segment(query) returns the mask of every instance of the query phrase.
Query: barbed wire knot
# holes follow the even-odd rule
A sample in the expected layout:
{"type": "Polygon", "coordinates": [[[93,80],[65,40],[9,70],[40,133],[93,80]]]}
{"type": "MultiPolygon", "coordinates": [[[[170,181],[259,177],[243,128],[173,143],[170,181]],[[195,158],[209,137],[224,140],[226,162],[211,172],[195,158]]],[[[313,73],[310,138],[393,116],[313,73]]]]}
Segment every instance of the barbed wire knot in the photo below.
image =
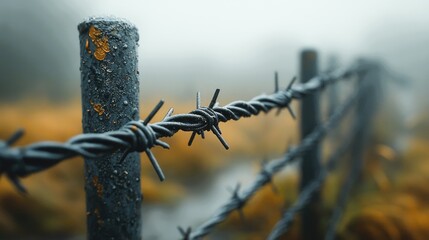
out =
{"type": "Polygon", "coordinates": [[[240,217],[240,220],[241,218],[242,222],[245,222],[244,212],[243,211],[243,207],[244,207],[246,203],[246,199],[244,199],[240,196],[239,192],[242,184],[238,183],[237,184],[233,191],[232,192],[232,199],[237,203],[237,207],[236,208],[239,213],[240,217]]]}
{"type": "Polygon", "coordinates": [[[169,145],[162,141],[157,139],[155,131],[151,128],[148,124],[160,109],[164,103],[162,99],[154,108],[146,118],[144,121],[132,121],[126,124],[122,129],[127,132],[131,133],[132,139],[129,147],[125,151],[120,161],[122,163],[130,152],[145,152],[148,157],[161,182],[165,180],[165,176],[153,153],[152,153],[150,149],[155,146],[160,146],[164,148],[169,149],[169,145]]]}
{"type": "Polygon", "coordinates": [[[289,83],[285,91],[280,91],[279,88],[279,83],[278,74],[279,73],[275,72],[275,93],[282,93],[284,100],[285,103],[279,106],[281,107],[277,110],[276,114],[277,116],[281,113],[282,109],[282,108],[286,107],[294,120],[296,119],[296,115],[295,112],[291,106],[290,101],[286,101],[289,99],[292,99],[293,97],[291,90],[292,86],[296,80],[298,78],[294,77],[293,77],[291,81],[289,83]]]}
{"type": "Polygon", "coordinates": [[[220,89],[216,89],[216,90],[208,107],[201,107],[200,100],[200,93],[197,91],[196,104],[197,109],[189,113],[194,114],[200,116],[205,120],[205,124],[197,130],[193,132],[188,143],[188,146],[191,146],[196,134],[200,135],[203,139],[205,138],[204,131],[212,131],[216,136],[225,148],[225,149],[229,149],[229,145],[228,145],[221,135],[222,133],[219,127],[219,117],[213,109],[216,103],[216,101],[220,91],[220,89]]]}

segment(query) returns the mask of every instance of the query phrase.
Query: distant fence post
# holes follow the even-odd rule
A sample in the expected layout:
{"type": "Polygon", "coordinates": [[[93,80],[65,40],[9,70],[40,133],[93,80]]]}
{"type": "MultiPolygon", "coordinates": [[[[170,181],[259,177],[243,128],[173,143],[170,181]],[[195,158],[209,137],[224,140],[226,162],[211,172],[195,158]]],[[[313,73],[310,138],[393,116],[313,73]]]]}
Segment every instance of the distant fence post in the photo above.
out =
{"type": "MultiPolygon", "coordinates": [[[[313,197],[309,204],[302,210],[301,217],[302,215],[301,229],[303,240],[309,240],[320,239],[320,190],[312,196],[313,197]]],[[[303,139],[309,134],[320,124],[319,94],[319,92],[306,96],[302,99],[301,110],[301,139],[303,139]]],[[[301,168],[300,167],[301,180],[300,187],[301,191],[317,177],[321,169],[319,144],[315,144],[313,148],[302,155],[301,168]]],[[[305,50],[301,52],[300,61],[300,74],[301,82],[305,83],[317,75],[318,71],[317,60],[317,52],[314,50],[305,50]]]]}
{"type": "MultiPolygon", "coordinates": [[[[137,120],[139,116],[139,86],[137,66],[137,51],[138,33],[136,28],[131,24],[123,20],[114,18],[91,18],[78,25],[80,39],[82,106],[83,119],[82,121],[84,133],[99,133],[118,129],[131,120],[137,120]]],[[[141,205],[142,199],[140,183],[140,161],[138,153],[130,153],[122,163],[118,163],[124,152],[119,150],[105,157],[95,158],[85,158],[85,184],[87,211],[87,231],[88,239],[141,239],[141,205]]]]}
{"type": "Polygon", "coordinates": [[[373,120],[377,106],[377,88],[380,78],[380,66],[370,61],[362,60],[358,63],[365,68],[359,72],[356,87],[360,88],[362,84],[369,84],[365,88],[363,95],[359,98],[356,104],[355,115],[353,125],[357,131],[354,137],[353,146],[350,150],[350,159],[348,173],[345,177],[338,196],[337,201],[326,231],[325,240],[332,240],[336,239],[336,234],[337,226],[340,221],[345,209],[346,204],[353,187],[359,179],[364,168],[365,150],[368,145],[368,141],[370,138],[370,134],[372,131],[373,120]]]}

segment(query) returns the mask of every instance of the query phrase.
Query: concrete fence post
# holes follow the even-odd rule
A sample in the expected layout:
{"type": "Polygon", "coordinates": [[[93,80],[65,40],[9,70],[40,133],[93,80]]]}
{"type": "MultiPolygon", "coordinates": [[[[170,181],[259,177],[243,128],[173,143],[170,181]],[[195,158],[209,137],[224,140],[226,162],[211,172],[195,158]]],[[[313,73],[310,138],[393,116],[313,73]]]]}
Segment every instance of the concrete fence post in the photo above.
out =
{"type": "MultiPolygon", "coordinates": [[[[137,49],[139,36],[136,28],[131,24],[121,19],[111,18],[91,18],[78,25],[79,34],[81,62],[80,66],[81,76],[83,128],[84,133],[100,133],[118,129],[131,120],[139,120],[139,86],[137,64],[137,49]]],[[[142,197],[140,183],[140,161],[138,153],[130,153],[121,164],[120,159],[124,152],[120,150],[107,156],[98,158],[85,158],[85,184],[87,211],[87,227],[88,239],[141,239],[141,207],[142,197]]]]}
{"type": "MultiPolygon", "coordinates": [[[[302,210],[301,216],[302,239],[305,240],[309,240],[320,239],[320,190],[312,196],[313,197],[309,204],[302,210]]],[[[309,134],[314,131],[320,122],[319,93],[316,92],[303,98],[301,105],[301,139],[303,139],[309,134]]],[[[319,144],[315,144],[313,148],[303,154],[300,169],[301,178],[300,187],[301,191],[306,188],[308,184],[310,184],[317,178],[321,168],[320,155],[320,148],[319,144]]],[[[302,84],[307,82],[318,74],[317,57],[317,52],[313,50],[305,50],[301,52],[300,61],[300,77],[302,84]]]]}

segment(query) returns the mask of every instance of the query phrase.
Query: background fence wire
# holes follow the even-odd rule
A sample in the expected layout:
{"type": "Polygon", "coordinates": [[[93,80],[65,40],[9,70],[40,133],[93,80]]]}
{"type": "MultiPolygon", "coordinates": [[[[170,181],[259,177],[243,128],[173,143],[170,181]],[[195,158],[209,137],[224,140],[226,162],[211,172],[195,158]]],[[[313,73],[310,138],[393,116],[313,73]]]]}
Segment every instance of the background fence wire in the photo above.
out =
{"type": "MultiPolygon", "coordinates": [[[[164,180],[165,176],[150,149],[155,146],[169,148],[168,144],[158,139],[165,137],[170,137],[179,131],[189,131],[193,132],[189,141],[190,146],[197,134],[203,137],[205,132],[210,131],[215,134],[225,148],[229,147],[220,130],[219,123],[257,115],[263,112],[268,112],[275,108],[280,109],[288,108],[294,117],[294,114],[290,107],[291,100],[301,99],[307,95],[323,89],[328,85],[343,79],[350,79],[354,77],[362,80],[361,76],[369,72],[374,67],[365,63],[355,64],[345,70],[334,71],[324,75],[316,76],[306,83],[298,83],[293,85],[294,79],[285,90],[279,90],[277,80],[275,86],[275,92],[269,95],[263,94],[255,97],[248,101],[235,101],[222,107],[217,105],[217,99],[220,91],[216,90],[210,102],[207,107],[202,107],[199,93],[197,96],[197,108],[187,114],[179,114],[173,115],[173,109],[169,110],[162,121],[150,124],[151,120],[164,104],[162,100],[144,120],[129,122],[119,130],[96,134],[80,134],[63,143],[55,142],[40,142],[21,147],[11,147],[22,136],[23,130],[19,131],[8,140],[0,142],[0,174],[5,174],[20,191],[25,192],[25,188],[19,183],[19,177],[23,177],[36,172],[42,171],[62,161],[75,156],[94,158],[117,151],[123,151],[122,162],[128,153],[137,151],[146,153],[160,179],[164,180]]],[[[236,187],[230,199],[225,203],[207,220],[199,226],[192,230],[179,228],[184,239],[198,239],[210,233],[217,225],[223,221],[235,210],[241,210],[250,198],[261,188],[272,181],[273,175],[292,162],[318,142],[332,129],[337,126],[339,122],[363,95],[368,86],[367,81],[361,81],[358,88],[343,105],[337,108],[326,122],[318,127],[297,146],[292,148],[281,158],[265,164],[252,184],[247,188],[240,191],[240,184],[236,187]]],[[[277,223],[268,239],[276,239],[287,230],[295,214],[307,204],[312,194],[319,189],[328,172],[349,147],[352,143],[351,139],[362,126],[358,127],[349,136],[348,140],[332,155],[326,167],[315,181],[303,191],[292,208],[285,212],[282,219],[277,223]]],[[[350,176],[351,181],[346,183],[344,192],[345,196],[339,199],[344,199],[357,176],[356,174],[350,176]]],[[[332,222],[335,226],[341,210],[336,209],[332,222]]],[[[327,238],[332,235],[332,228],[328,233],[327,238]]],[[[344,205],[345,200],[340,200],[340,206],[344,205]]]]}
{"type": "MultiPolygon", "coordinates": [[[[322,125],[317,128],[309,135],[297,146],[291,149],[282,158],[268,162],[263,168],[251,185],[240,193],[239,185],[235,190],[231,198],[225,203],[206,221],[191,232],[189,239],[198,239],[209,234],[214,228],[216,226],[222,222],[235,210],[240,210],[253,195],[260,189],[267,184],[271,182],[273,175],[281,170],[286,166],[294,161],[306,151],[310,149],[314,144],[322,140],[322,139],[329,131],[337,126],[339,122],[350,110],[359,99],[359,98],[363,97],[368,84],[364,82],[360,84],[360,86],[344,104],[337,108],[327,121],[322,125]]],[[[315,183],[309,187],[316,189],[312,190],[308,190],[308,194],[304,195],[302,200],[308,202],[312,191],[319,189],[321,184],[315,183]]],[[[278,229],[274,231],[275,236],[284,232],[287,227],[283,227],[284,223],[280,223],[278,229]]],[[[301,203],[302,207],[297,209],[298,210],[302,208],[306,203],[301,203]]],[[[343,151],[343,149],[339,149],[338,151],[343,151]]],[[[331,164],[334,164],[334,158],[331,164]]],[[[271,239],[277,239],[276,237],[271,239]]]]}

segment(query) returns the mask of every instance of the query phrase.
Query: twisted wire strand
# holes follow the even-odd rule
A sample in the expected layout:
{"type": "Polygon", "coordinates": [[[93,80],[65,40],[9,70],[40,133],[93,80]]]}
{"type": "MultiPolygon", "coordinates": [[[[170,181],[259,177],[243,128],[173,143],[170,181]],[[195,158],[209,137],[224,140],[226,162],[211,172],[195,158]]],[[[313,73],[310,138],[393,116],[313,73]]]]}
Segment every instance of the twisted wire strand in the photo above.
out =
{"type": "Polygon", "coordinates": [[[328,159],[317,178],[302,191],[293,205],[282,214],[282,218],[276,223],[267,239],[270,240],[276,240],[280,238],[283,234],[287,232],[293,221],[295,217],[295,215],[308,205],[314,194],[320,189],[328,174],[331,171],[337,166],[338,162],[347,152],[353,144],[358,132],[362,130],[363,126],[362,124],[353,129],[348,136],[328,159]]]}
{"type": "MultiPolygon", "coordinates": [[[[359,132],[354,145],[351,154],[351,165],[349,169],[349,173],[347,178],[344,183],[341,187],[337,201],[329,222],[326,232],[325,236],[325,240],[334,240],[336,237],[336,228],[342,216],[346,206],[347,200],[354,186],[358,180],[360,175],[363,168],[364,161],[364,152],[369,135],[371,127],[371,121],[377,107],[377,101],[374,100],[376,96],[370,94],[369,98],[365,98],[360,104],[360,109],[361,114],[356,119],[355,125],[362,125],[366,127],[361,129],[363,130],[359,132]]],[[[370,76],[375,73],[370,72],[370,76]]],[[[373,81],[372,84],[378,84],[373,81]]]]}
{"type": "Polygon", "coordinates": [[[251,185],[240,193],[237,188],[232,197],[218,209],[216,211],[210,218],[193,230],[191,233],[190,239],[195,240],[200,239],[212,232],[215,227],[222,222],[235,210],[240,210],[251,197],[260,189],[267,184],[271,182],[273,175],[295,160],[319,141],[333,128],[337,125],[340,120],[347,114],[354,104],[363,94],[362,94],[367,84],[362,83],[356,92],[352,94],[346,102],[335,110],[334,112],[326,122],[315,129],[312,133],[305,137],[299,145],[293,148],[281,158],[273,160],[266,164],[251,185]]]}
{"type": "MultiPolygon", "coordinates": [[[[358,171],[350,171],[350,174],[345,183],[341,187],[339,196],[335,207],[329,222],[327,230],[325,234],[325,240],[334,240],[336,235],[336,228],[341,217],[342,216],[347,199],[350,194],[353,187],[358,178],[360,173],[359,169],[355,169],[358,171]]],[[[356,159],[354,159],[355,163],[357,163],[356,159]]]]}
{"type": "Polygon", "coordinates": [[[77,156],[82,156],[86,158],[95,158],[121,149],[124,153],[135,151],[146,152],[161,180],[163,180],[163,175],[155,158],[149,149],[157,145],[168,149],[168,144],[157,139],[164,137],[170,137],[180,130],[197,132],[206,131],[213,131],[225,146],[217,123],[258,115],[261,111],[267,112],[275,108],[287,108],[293,99],[300,99],[306,95],[322,89],[327,85],[342,79],[348,79],[352,76],[367,69],[358,65],[353,65],[349,69],[322,76],[315,77],[305,84],[297,84],[286,89],[269,95],[262,94],[248,101],[236,101],[222,107],[212,105],[208,107],[201,107],[186,114],[171,115],[171,110],[161,122],[150,124],[148,122],[159,108],[152,112],[145,121],[132,121],[116,131],[94,134],[80,134],[63,143],[46,141],[32,144],[23,147],[15,148],[10,147],[13,141],[0,142],[0,174],[4,173],[18,188],[23,191],[23,187],[19,184],[18,177],[23,177],[33,173],[41,171],[53,166],[66,159],[77,156]]]}

